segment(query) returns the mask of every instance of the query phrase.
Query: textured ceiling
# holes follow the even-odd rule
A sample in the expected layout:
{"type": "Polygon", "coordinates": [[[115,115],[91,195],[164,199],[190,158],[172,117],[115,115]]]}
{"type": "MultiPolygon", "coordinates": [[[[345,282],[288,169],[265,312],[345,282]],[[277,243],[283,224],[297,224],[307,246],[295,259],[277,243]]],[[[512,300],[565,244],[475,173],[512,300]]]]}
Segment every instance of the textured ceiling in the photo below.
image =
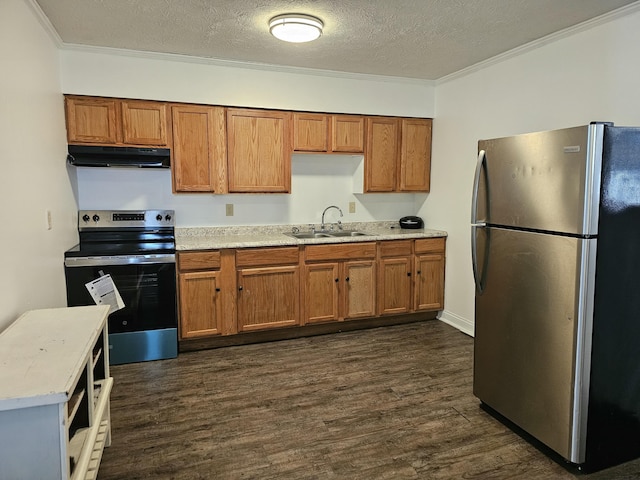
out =
{"type": "Polygon", "coordinates": [[[575,25],[636,1],[633,0],[263,0],[36,0],[65,44],[107,47],[284,66],[434,80],[550,34],[575,25]],[[268,32],[268,19],[278,14],[291,12],[311,14],[320,17],[325,23],[324,35],[317,41],[304,44],[288,44],[275,39],[268,32]]]}

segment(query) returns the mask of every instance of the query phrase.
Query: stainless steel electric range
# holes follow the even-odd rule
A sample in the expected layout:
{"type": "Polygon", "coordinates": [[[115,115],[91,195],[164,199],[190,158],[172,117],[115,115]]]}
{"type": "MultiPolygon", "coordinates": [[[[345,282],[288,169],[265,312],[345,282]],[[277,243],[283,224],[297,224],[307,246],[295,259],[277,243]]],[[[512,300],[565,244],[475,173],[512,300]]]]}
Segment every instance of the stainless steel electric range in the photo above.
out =
{"type": "Polygon", "coordinates": [[[68,306],[90,305],[119,298],[121,302],[115,302],[108,320],[110,364],[119,364],[177,357],[177,323],[174,210],[102,211],[79,211],[78,218],[79,244],[65,252],[65,271],[68,306]]]}

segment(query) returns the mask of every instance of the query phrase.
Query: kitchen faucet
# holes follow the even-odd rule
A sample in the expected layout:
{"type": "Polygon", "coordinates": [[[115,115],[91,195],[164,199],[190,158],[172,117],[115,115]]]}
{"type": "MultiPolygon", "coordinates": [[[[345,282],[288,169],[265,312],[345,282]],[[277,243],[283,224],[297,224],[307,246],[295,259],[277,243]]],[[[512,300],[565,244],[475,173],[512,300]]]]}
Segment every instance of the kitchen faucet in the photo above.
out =
{"type": "MultiPolygon", "coordinates": [[[[344,216],[342,210],[338,207],[334,205],[331,205],[324,209],[323,213],[322,214],[321,227],[321,231],[325,231],[325,222],[324,217],[325,219],[325,214],[329,209],[334,208],[338,210],[340,214],[340,217],[344,216]]],[[[337,223],[340,230],[342,229],[342,226],[340,220],[338,220],[337,223]]]]}

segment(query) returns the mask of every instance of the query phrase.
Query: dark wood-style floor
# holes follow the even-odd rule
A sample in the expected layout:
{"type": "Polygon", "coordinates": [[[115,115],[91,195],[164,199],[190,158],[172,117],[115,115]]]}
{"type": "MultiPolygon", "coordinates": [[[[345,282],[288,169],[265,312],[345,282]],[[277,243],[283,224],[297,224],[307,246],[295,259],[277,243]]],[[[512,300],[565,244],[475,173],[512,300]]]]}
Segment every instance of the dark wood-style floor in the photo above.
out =
{"type": "MultiPolygon", "coordinates": [[[[574,479],[573,475],[481,409],[472,392],[472,339],[438,320],[278,342],[185,353],[176,359],[111,367],[115,383],[112,395],[112,446],[105,450],[99,473],[99,480],[120,479],[319,479],[574,479]]],[[[577,477],[590,480],[640,478],[640,462],[633,462],[616,468],[577,477]]]]}

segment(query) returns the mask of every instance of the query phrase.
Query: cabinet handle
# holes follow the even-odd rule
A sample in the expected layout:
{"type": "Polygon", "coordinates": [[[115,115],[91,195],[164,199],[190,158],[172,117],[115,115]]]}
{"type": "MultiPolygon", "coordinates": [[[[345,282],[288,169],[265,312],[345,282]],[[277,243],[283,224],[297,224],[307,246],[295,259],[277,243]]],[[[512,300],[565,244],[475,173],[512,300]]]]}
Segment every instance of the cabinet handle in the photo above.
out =
{"type": "Polygon", "coordinates": [[[242,291],[244,289],[242,288],[244,287],[240,286],[238,287],[239,291],[242,291]]]}
{"type": "Polygon", "coordinates": [[[349,282],[349,277],[347,277],[345,278],[346,282],[349,282]]]}
{"type": "Polygon", "coordinates": [[[216,292],[220,292],[221,289],[220,288],[216,288],[215,290],[216,292]]]}
{"type": "Polygon", "coordinates": [[[335,278],[335,281],[336,283],[339,282],[339,278],[335,278]]]}
{"type": "Polygon", "coordinates": [[[409,278],[411,276],[411,272],[408,272],[407,275],[409,278]]]}
{"type": "Polygon", "coordinates": [[[418,269],[417,274],[420,275],[421,273],[420,269],[419,271],[418,269]]]}

